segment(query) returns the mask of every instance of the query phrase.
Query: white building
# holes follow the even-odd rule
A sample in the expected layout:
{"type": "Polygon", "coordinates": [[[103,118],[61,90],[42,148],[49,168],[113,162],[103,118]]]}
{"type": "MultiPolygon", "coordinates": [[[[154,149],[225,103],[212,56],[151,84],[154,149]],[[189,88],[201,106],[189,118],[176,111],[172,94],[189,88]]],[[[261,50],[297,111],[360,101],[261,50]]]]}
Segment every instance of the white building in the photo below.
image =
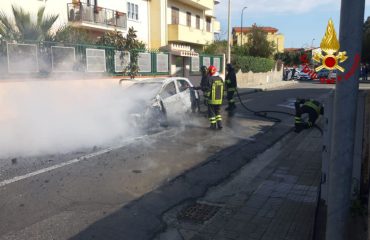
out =
{"type": "Polygon", "coordinates": [[[150,42],[149,35],[149,1],[147,0],[62,0],[4,0],[0,2],[0,11],[12,17],[11,11],[12,13],[11,5],[22,7],[25,10],[31,12],[36,18],[36,12],[41,6],[45,6],[45,14],[59,14],[59,18],[53,27],[53,31],[64,25],[69,24],[81,28],[88,29],[94,36],[99,36],[106,31],[115,29],[125,35],[130,27],[133,27],[137,31],[138,39],[148,44],[150,42]]]}

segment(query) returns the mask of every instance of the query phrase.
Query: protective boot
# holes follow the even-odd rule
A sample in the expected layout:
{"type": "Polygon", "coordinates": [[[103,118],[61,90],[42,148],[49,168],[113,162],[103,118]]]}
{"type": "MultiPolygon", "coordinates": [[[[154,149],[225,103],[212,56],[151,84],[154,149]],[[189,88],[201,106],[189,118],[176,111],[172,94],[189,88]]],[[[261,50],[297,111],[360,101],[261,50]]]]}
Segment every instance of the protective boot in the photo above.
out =
{"type": "Polygon", "coordinates": [[[297,133],[301,132],[304,128],[305,129],[304,123],[295,123],[295,132],[297,133]]]}
{"type": "Polygon", "coordinates": [[[210,128],[212,130],[218,129],[217,128],[217,127],[216,123],[211,123],[210,128]]]}
{"type": "Polygon", "coordinates": [[[236,108],[235,103],[229,103],[227,108],[224,109],[227,111],[232,111],[236,108]]]}
{"type": "Polygon", "coordinates": [[[218,122],[217,120],[217,126],[219,130],[220,128],[220,131],[223,127],[222,121],[220,119],[218,122]]]}

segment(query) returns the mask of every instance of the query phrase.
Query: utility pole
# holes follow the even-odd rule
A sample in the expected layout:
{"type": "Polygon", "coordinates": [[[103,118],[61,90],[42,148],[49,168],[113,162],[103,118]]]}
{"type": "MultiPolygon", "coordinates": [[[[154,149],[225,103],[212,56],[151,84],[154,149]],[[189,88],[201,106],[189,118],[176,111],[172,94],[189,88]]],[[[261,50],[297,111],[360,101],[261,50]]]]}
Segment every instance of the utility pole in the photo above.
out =
{"type": "Polygon", "coordinates": [[[243,27],[243,14],[244,10],[248,7],[244,7],[242,10],[241,17],[241,29],[240,27],[241,35],[241,46],[243,46],[243,29],[242,31],[243,27]]]}
{"type": "MultiPolygon", "coordinates": [[[[349,217],[351,202],[351,196],[352,174],[355,136],[355,130],[357,107],[357,99],[359,84],[359,72],[357,68],[354,74],[347,79],[337,80],[335,92],[334,103],[333,133],[331,137],[331,148],[332,150],[329,163],[329,184],[327,218],[326,240],[345,240],[350,239],[348,235],[347,224],[349,217]]],[[[364,12],[365,0],[341,0],[340,25],[340,30],[339,39],[341,51],[347,51],[348,59],[340,65],[346,69],[344,75],[350,71],[355,62],[355,54],[361,54],[362,42],[362,30],[364,19],[364,12]]]]}
{"type": "Polygon", "coordinates": [[[231,31],[230,27],[231,23],[231,0],[228,0],[228,32],[227,43],[228,41],[227,50],[227,63],[231,63],[231,34],[230,29],[231,31]]]}

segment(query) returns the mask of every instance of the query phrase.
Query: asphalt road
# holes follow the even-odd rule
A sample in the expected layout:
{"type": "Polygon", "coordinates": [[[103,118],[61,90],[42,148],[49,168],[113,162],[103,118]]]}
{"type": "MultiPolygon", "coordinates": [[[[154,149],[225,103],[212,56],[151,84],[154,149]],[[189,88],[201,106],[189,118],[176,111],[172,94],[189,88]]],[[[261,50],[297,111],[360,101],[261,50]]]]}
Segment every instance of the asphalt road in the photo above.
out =
{"type": "MultiPolygon", "coordinates": [[[[133,207],[138,199],[143,199],[150,193],[156,193],[159,189],[184,173],[190,173],[207,163],[209,159],[225,150],[237,145],[241,142],[249,142],[266,149],[271,145],[263,141],[280,138],[293,123],[292,117],[281,114],[272,115],[283,119],[282,123],[276,124],[254,116],[238,105],[236,114],[232,117],[224,116],[225,128],[221,131],[209,131],[207,118],[202,115],[194,116],[191,121],[181,126],[173,126],[160,132],[131,138],[115,146],[105,147],[93,147],[76,152],[60,155],[51,155],[28,158],[24,157],[0,159],[0,239],[87,239],[84,233],[100,226],[95,224],[113,215],[127,206],[133,207]],[[276,131],[269,131],[273,125],[276,131]]],[[[281,110],[293,113],[292,100],[297,97],[324,98],[333,86],[307,83],[299,83],[287,88],[249,94],[242,94],[243,101],[253,110],[281,110]]],[[[139,229],[131,229],[135,236],[135,231],[144,231],[134,238],[130,237],[124,239],[145,239],[159,229],[148,224],[148,230],[143,226],[139,229]]],[[[169,200],[173,197],[176,201],[162,202],[163,209],[193,196],[191,190],[185,196],[183,192],[168,196],[169,200]]],[[[215,178],[211,181],[217,181],[218,173],[209,173],[215,178]]],[[[222,173],[219,180],[230,173],[222,173]]],[[[144,219],[150,220],[150,216],[140,216],[144,219]]],[[[114,239],[107,235],[104,239],[114,239]]],[[[193,182],[194,186],[203,183],[193,182]]]]}

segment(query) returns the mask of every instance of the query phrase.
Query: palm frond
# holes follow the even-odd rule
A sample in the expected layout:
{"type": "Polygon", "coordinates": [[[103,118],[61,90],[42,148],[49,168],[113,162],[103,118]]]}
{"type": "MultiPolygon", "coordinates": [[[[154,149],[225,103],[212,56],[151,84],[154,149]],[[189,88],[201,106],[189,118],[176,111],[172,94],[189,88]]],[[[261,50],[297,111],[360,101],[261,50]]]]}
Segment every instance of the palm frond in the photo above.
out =
{"type": "Polygon", "coordinates": [[[42,22],[44,14],[45,8],[46,7],[41,7],[38,9],[37,16],[37,25],[40,25],[42,22]]]}
{"type": "Polygon", "coordinates": [[[17,30],[15,27],[14,23],[4,12],[0,12],[0,34],[2,37],[3,38],[7,40],[12,40],[16,39],[18,31],[17,30]]]}
{"type": "Polygon", "coordinates": [[[24,12],[22,8],[17,8],[19,7],[12,6],[13,13],[14,17],[15,23],[20,33],[22,33],[26,31],[29,31],[27,30],[33,27],[29,25],[32,25],[31,18],[29,13],[24,12]]]}
{"type": "Polygon", "coordinates": [[[55,23],[59,16],[60,15],[51,15],[43,18],[42,20],[38,25],[40,28],[42,33],[46,36],[52,27],[54,23],[55,23]]]}

